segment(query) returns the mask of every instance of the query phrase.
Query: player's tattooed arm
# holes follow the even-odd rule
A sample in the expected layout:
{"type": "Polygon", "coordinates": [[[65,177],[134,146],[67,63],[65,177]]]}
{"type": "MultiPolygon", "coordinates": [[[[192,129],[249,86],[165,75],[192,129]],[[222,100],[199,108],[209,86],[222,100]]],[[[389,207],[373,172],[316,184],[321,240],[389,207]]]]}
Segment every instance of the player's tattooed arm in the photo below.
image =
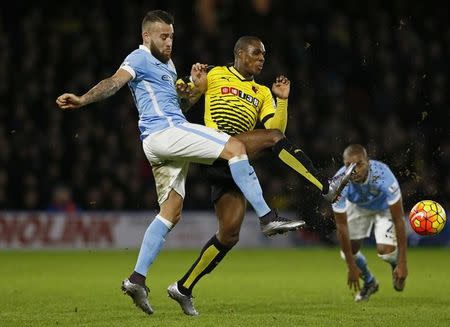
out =
{"type": "Polygon", "coordinates": [[[114,75],[101,81],[82,96],[78,96],[70,93],[66,93],[58,97],[56,101],[57,105],[63,110],[68,109],[75,109],[89,104],[95,102],[100,101],[109,97],[116,93],[122,86],[132,79],[132,75],[127,71],[120,68],[114,75]]]}
{"type": "Polygon", "coordinates": [[[131,75],[126,71],[120,68],[114,75],[101,81],[81,97],[84,106],[91,103],[100,101],[106,99],[114,94],[124,85],[131,79],[131,75]]]}

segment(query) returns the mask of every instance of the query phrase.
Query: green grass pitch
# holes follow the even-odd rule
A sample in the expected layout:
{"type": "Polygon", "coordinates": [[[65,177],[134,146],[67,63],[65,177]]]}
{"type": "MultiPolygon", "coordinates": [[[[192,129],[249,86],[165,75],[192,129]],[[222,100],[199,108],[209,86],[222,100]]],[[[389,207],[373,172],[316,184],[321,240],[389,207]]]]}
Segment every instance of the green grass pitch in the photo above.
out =
{"type": "Polygon", "coordinates": [[[167,297],[166,287],[182,275],[197,255],[197,251],[163,251],[150,271],[151,302],[156,313],[148,317],[132,305],[130,298],[122,294],[119,288],[121,280],[128,275],[134,266],[137,250],[109,251],[0,251],[0,326],[229,326],[450,326],[450,249],[410,249],[408,254],[409,276],[404,293],[397,293],[392,289],[390,267],[378,258],[373,249],[364,249],[370,267],[380,282],[380,290],[367,303],[354,303],[352,294],[346,287],[346,267],[341,259],[337,248],[299,248],[295,249],[250,250],[238,249],[231,252],[217,269],[198,284],[194,292],[196,306],[200,313],[200,317],[190,317],[183,315],[178,305],[167,297]]]}

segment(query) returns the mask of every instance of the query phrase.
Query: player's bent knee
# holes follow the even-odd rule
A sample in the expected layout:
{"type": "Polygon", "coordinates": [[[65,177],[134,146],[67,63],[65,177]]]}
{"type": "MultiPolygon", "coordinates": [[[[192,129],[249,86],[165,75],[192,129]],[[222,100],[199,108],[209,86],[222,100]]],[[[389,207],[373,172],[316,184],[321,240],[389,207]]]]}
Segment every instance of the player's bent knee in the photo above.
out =
{"type": "Polygon", "coordinates": [[[233,137],[231,137],[225,145],[224,149],[222,152],[220,157],[226,160],[228,160],[234,157],[241,155],[245,155],[246,153],[246,149],[244,143],[237,139],[233,137]]]}
{"type": "Polygon", "coordinates": [[[178,223],[181,218],[181,216],[183,205],[183,199],[176,191],[172,190],[169,195],[167,199],[160,206],[160,215],[175,225],[178,223]]]}
{"type": "Polygon", "coordinates": [[[225,235],[219,232],[219,240],[223,245],[231,248],[232,247],[238,243],[239,239],[239,232],[230,234],[225,234],[225,235]]]}
{"type": "Polygon", "coordinates": [[[238,235],[232,236],[228,238],[224,245],[228,247],[232,247],[236,245],[239,241],[239,233],[238,235]]]}
{"type": "Polygon", "coordinates": [[[394,250],[388,253],[378,253],[378,257],[384,261],[391,263],[396,262],[397,260],[398,252],[396,247],[394,250]]]}
{"type": "Polygon", "coordinates": [[[377,251],[378,255],[390,254],[390,253],[395,251],[396,250],[396,246],[392,245],[384,244],[377,244],[377,251]]]}
{"type": "Polygon", "coordinates": [[[276,129],[270,129],[269,132],[271,143],[272,146],[276,144],[278,142],[284,138],[285,138],[285,136],[280,130],[276,129]]]}

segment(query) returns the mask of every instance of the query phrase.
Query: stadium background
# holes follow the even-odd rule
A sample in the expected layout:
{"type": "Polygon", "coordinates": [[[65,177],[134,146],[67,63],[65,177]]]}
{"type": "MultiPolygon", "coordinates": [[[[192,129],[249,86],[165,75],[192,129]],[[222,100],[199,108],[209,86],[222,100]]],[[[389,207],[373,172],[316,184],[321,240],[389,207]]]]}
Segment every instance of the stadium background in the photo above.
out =
{"type": "MultiPolygon", "coordinates": [[[[141,43],[140,23],[146,11],[158,8],[167,10],[175,16],[175,36],[173,58],[180,76],[188,73],[192,63],[224,64],[232,61],[232,48],[239,35],[257,35],[264,41],[267,51],[266,64],[259,81],[270,85],[278,73],[286,74],[292,82],[287,136],[306,151],[317,165],[330,176],[340,167],[342,151],[347,144],[356,142],[367,146],[370,155],[389,164],[399,180],[403,191],[405,212],[420,199],[431,198],[441,203],[448,212],[450,205],[450,132],[448,59],[450,50],[450,32],[446,10],[424,3],[402,1],[362,3],[358,1],[277,1],[265,0],[243,1],[92,1],[82,6],[70,0],[58,7],[52,2],[9,2],[0,4],[0,207],[2,218],[13,212],[79,213],[88,214],[107,211],[120,212],[155,213],[157,202],[151,170],[143,154],[137,128],[137,113],[128,90],[124,88],[111,98],[80,111],[62,112],[56,108],[55,98],[64,91],[81,94],[116,70],[125,56],[141,43]]],[[[281,210],[298,212],[313,228],[298,234],[299,244],[310,243],[335,244],[334,225],[329,207],[306,181],[285,169],[268,154],[255,165],[267,198],[281,210]]],[[[184,212],[212,211],[209,199],[209,188],[199,165],[191,165],[184,212]]],[[[449,226],[439,237],[410,240],[410,244],[450,245],[449,226]]],[[[201,101],[188,115],[189,120],[200,123],[203,117],[201,101]]],[[[1,236],[5,237],[7,230],[3,222],[1,236]]]]}

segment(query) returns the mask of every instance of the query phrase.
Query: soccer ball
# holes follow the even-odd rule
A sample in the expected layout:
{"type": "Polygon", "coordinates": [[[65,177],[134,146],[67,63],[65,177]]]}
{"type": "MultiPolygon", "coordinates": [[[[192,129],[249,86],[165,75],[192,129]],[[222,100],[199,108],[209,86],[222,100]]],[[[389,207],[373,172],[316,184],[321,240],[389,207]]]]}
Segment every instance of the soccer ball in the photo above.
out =
{"type": "Polygon", "coordinates": [[[445,225],[446,221],[446,214],[442,206],[438,203],[432,200],[422,200],[415,205],[411,210],[409,216],[409,221],[412,228],[417,234],[426,236],[427,235],[435,235],[442,231],[445,225]]]}

